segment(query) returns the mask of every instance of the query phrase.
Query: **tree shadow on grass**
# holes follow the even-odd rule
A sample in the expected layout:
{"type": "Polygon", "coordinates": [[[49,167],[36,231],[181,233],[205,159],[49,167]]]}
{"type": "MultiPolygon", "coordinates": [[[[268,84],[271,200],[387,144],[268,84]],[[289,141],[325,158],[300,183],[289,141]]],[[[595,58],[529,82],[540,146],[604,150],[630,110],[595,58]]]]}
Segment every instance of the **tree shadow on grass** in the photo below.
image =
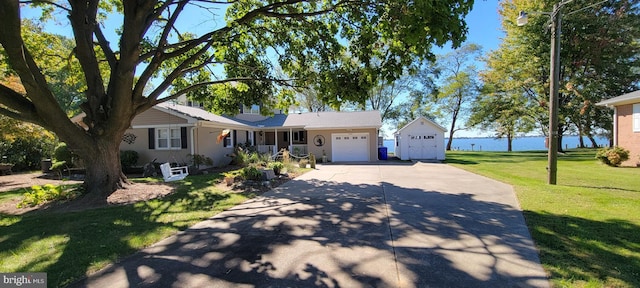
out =
{"type": "MultiPolygon", "coordinates": [[[[612,220],[598,221],[563,215],[525,211],[524,214],[540,252],[542,262],[556,280],[593,282],[594,278],[605,283],[611,287],[640,287],[640,226],[625,220],[612,220]]],[[[571,283],[564,283],[564,285],[571,285],[571,283]]]]}
{"type": "Polygon", "coordinates": [[[73,287],[131,287],[235,287],[240,286],[267,287],[466,287],[543,286],[547,279],[543,272],[530,274],[519,272],[535,266],[537,256],[522,220],[522,213],[511,206],[475,200],[472,194],[455,194],[399,187],[389,183],[374,185],[312,180],[293,180],[275,191],[240,205],[139,252],[115,265],[73,285],[73,287]]]}
{"type": "Polygon", "coordinates": [[[28,259],[19,259],[15,257],[0,257],[0,270],[7,270],[29,272],[47,272],[49,286],[58,287],[67,285],[89,272],[89,268],[99,263],[108,263],[136,252],[144,239],[138,239],[142,235],[151,234],[168,236],[178,231],[183,230],[196,221],[203,220],[202,213],[227,200],[231,195],[222,193],[197,193],[193,192],[212,185],[212,181],[195,178],[190,179],[195,181],[183,182],[179,191],[164,198],[141,202],[132,205],[116,206],[67,213],[31,212],[20,216],[8,215],[0,215],[0,250],[11,255],[13,250],[18,255],[30,250],[28,259]]]}

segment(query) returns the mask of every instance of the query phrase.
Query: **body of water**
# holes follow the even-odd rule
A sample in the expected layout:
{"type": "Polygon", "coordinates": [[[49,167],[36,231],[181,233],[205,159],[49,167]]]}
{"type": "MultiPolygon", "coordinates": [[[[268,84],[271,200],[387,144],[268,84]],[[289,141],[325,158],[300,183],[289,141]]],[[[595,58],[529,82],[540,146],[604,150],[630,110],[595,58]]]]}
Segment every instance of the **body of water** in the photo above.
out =
{"type": "MultiPolygon", "coordinates": [[[[452,144],[452,150],[475,151],[507,151],[507,142],[506,138],[497,139],[493,138],[454,138],[452,144]]],[[[521,151],[548,150],[545,147],[545,137],[524,137],[513,139],[512,146],[513,151],[521,151]]],[[[564,149],[569,149],[578,147],[579,143],[579,136],[563,136],[562,141],[562,145],[564,149]]],[[[394,152],[395,148],[394,139],[384,139],[384,146],[388,148],[388,152],[394,152]]],[[[607,147],[609,144],[609,139],[602,137],[596,137],[595,140],[600,147],[607,147]]],[[[590,146],[591,142],[587,137],[583,137],[585,145],[590,146]]],[[[442,146],[446,146],[448,139],[446,139],[442,146]]]]}

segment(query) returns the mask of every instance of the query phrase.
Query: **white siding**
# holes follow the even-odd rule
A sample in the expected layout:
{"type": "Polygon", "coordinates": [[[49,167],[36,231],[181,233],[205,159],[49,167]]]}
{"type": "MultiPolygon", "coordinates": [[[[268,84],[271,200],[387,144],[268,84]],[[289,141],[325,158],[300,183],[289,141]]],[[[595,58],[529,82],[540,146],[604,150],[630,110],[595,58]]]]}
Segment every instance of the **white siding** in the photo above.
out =
{"type": "Polygon", "coordinates": [[[421,117],[413,121],[406,126],[400,129],[396,135],[396,139],[399,143],[396,147],[396,156],[403,160],[421,159],[434,160],[445,160],[444,130],[426,119],[421,117]]]}

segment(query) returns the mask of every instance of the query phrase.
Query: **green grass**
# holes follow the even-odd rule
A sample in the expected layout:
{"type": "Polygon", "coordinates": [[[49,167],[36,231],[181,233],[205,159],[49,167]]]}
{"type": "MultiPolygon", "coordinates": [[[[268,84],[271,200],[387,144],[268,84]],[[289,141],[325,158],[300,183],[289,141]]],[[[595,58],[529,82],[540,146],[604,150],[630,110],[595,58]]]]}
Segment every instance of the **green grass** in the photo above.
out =
{"type": "MultiPolygon", "coordinates": [[[[0,215],[0,272],[47,272],[49,287],[58,287],[67,285],[88,273],[95,271],[120,258],[135,252],[211,216],[236,205],[247,199],[247,195],[236,193],[227,193],[217,190],[214,183],[223,176],[217,174],[191,176],[182,181],[177,182],[178,187],[176,192],[164,198],[123,206],[115,206],[78,212],[60,213],[45,212],[31,213],[22,216],[0,215]]],[[[13,191],[1,193],[0,201],[5,201],[13,197],[18,197],[24,190],[13,191]]]]}
{"type": "Polygon", "coordinates": [[[516,192],[530,231],[539,250],[542,264],[548,273],[554,286],[561,287],[640,287],[640,168],[613,168],[599,163],[595,158],[595,150],[572,150],[558,158],[557,185],[547,185],[547,152],[447,152],[447,163],[512,185],[516,192]]]}

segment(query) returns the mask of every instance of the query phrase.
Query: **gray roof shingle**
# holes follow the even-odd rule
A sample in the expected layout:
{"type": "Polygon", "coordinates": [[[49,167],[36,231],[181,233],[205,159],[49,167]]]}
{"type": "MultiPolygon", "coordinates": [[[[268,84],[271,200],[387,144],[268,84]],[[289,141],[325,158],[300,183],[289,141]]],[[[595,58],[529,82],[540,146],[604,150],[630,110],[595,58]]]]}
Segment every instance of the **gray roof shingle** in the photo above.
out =
{"type": "Polygon", "coordinates": [[[596,103],[596,105],[605,106],[615,106],[636,103],[640,102],[640,90],[639,90],[625,94],[609,99],[596,103]]]}
{"type": "Polygon", "coordinates": [[[379,128],[382,126],[381,117],[379,111],[332,112],[293,113],[288,115],[282,114],[276,114],[264,120],[255,122],[246,121],[230,117],[222,116],[211,113],[200,108],[170,103],[161,103],[156,106],[166,109],[171,110],[192,118],[218,123],[225,125],[242,126],[247,126],[247,128],[303,128],[311,130],[328,129],[361,128],[379,128]]]}

